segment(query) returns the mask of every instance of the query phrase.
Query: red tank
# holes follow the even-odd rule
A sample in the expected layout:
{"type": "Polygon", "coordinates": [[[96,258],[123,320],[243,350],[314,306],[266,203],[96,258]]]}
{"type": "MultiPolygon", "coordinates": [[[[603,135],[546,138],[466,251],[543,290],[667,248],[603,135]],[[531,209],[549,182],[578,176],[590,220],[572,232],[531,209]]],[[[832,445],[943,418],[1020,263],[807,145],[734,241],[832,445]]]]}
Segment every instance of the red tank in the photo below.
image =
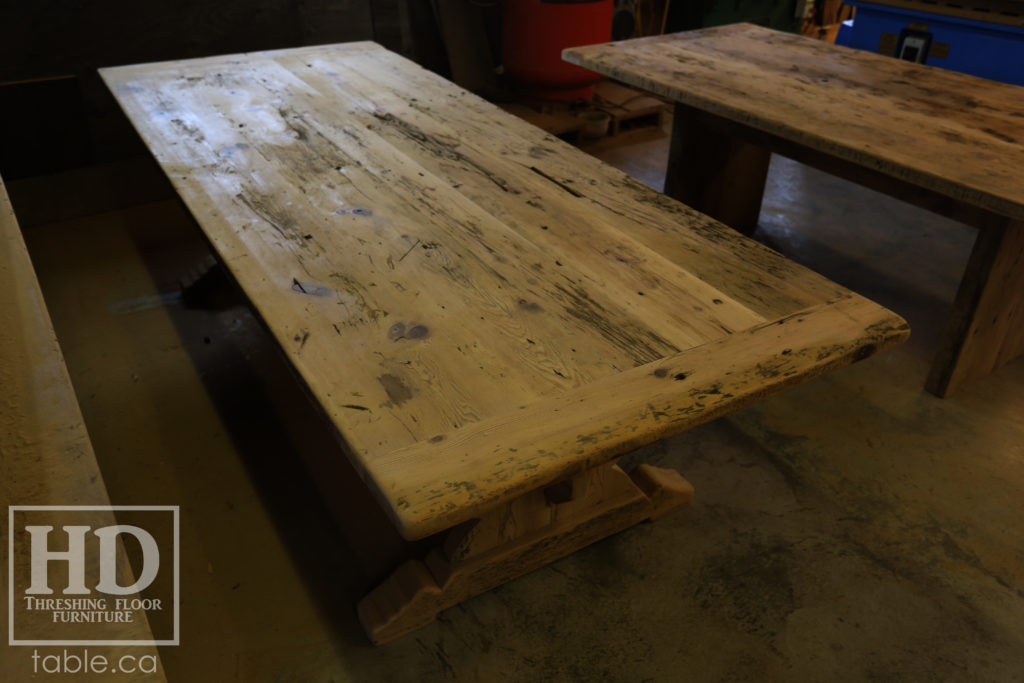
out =
{"type": "Polygon", "coordinates": [[[562,61],[561,53],[564,48],[610,41],[614,0],[503,0],[502,46],[504,70],[522,95],[547,99],[567,100],[590,99],[593,94],[592,84],[603,78],[599,74],[562,61]]]}

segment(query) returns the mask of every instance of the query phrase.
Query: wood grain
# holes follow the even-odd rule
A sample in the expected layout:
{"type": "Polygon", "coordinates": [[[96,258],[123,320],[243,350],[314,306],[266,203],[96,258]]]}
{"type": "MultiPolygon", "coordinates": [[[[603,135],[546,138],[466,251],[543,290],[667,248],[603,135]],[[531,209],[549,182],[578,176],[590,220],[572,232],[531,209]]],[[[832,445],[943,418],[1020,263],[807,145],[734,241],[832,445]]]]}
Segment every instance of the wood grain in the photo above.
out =
{"type": "Polygon", "coordinates": [[[753,229],[766,169],[747,160],[752,146],[783,155],[978,228],[980,233],[926,386],[932,392],[945,397],[967,381],[981,376],[1024,353],[1024,336],[1019,311],[1022,286],[1013,269],[1020,259],[1024,209],[1024,137],[1024,92],[1022,88],[831,45],[747,25],[736,25],[682,34],[570,49],[563,56],[570,61],[667,96],[678,102],[666,191],[744,232],[753,229]],[[707,178],[697,169],[710,168],[707,178]]]}
{"type": "MultiPolygon", "coordinates": [[[[724,138],[743,142],[786,157],[817,169],[963,223],[980,228],[990,224],[994,215],[991,211],[949,197],[879,172],[875,170],[805,146],[769,133],[737,123],[713,114],[687,107],[686,130],[673,130],[673,140],[678,135],[684,138],[706,135],[715,139],[724,138]]],[[[734,166],[732,170],[751,175],[745,180],[733,180],[734,186],[756,192],[762,172],[758,167],[734,166]]],[[[695,158],[679,155],[677,164],[669,166],[670,175],[666,177],[666,186],[670,185],[669,178],[677,174],[681,165],[695,162],[695,158]]],[[[738,229],[742,224],[727,223],[738,229]]],[[[705,211],[716,208],[712,206],[705,211]]]]}
{"type": "Polygon", "coordinates": [[[691,428],[822,373],[866,357],[907,337],[910,328],[896,315],[881,316],[864,328],[864,315],[877,305],[853,294],[842,300],[822,304],[723,338],[519,408],[373,459],[368,465],[372,480],[393,512],[395,524],[407,538],[421,538],[477,516],[498,502],[505,502],[548,483],[594,467],[622,453],[691,428]]]}
{"type": "Polygon", "coordinates": [[[102,75],[224,261],[345,442],[353,460],[407,538],[418,538],[457,524],[522,494],[613,458],[622,452],[728,411],[751,398],[905,338],[906,326],[894,315],[643,185],[373,43],[346,44],[107,69],[102,75]],[[729,383],[729,377],[699,374],[701,384],[644,379],[680,360],[722,354],[711,366],[721,372],[752,371],[787,350],[794,356],[786,378],[758,377],[705,403],[690,394],[729,383]],[[691,412],[690,418],[644,419],[639,397],[650,388],[668,408],[691,412]],[[507,447],[529,433],[558,448],[537,458],[507,447]],[[806,309],[816,324],[795,325],[789,316],[806,309]],[[464,444],[481,444],[467,460],[464,444]],[[593,443],[575,437],[599,435],[593,443]]]}
{"type": "Polygon", "coordinates": [[[684,33],[567,49],[562,55],[567,61],[709,112],[1008,217],[1024,219],[1024,134],[1024,91],[1019,87],[842,47],[746,24],[739,24],[684,33]]]}

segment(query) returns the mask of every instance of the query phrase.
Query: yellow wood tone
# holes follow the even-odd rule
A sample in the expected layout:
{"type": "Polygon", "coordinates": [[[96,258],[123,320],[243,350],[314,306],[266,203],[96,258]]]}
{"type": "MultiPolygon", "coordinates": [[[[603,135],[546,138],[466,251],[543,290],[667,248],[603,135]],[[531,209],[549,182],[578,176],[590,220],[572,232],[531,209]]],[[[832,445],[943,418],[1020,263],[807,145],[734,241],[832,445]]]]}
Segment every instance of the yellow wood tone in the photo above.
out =
{"type": "Polygon", "coordinates": [[[738,24],[690,32],[568,49],[562,55],[568,61],[722,117],[1012,218],[1024,219],[1024,138],[1020,135],[1024,113],[1022,88],[745,24],[738,24]]]}
{"type": "Polygon", "coordinates": [[[102,70],[102,75],[232,273],[344,440],[352,459],[407,539],[420,538],[453,527],[537,489],[603,464],[632,448],[676,432],[907,337],[905,322],[886,311],[622,174],[373,43],[352,43],[102,70]]]}
{"type": "MultiPolygon", "coordinates": [[[[0,494],[0,527],[7,533],[11,505],[111,505],[23,238],[3,184],[0,179],[0,494]]],[[[105,624],[92,629],[91,636],[113,640],[154,640],[144,613],[133,612],[134,622],[105,624]]],[[[32,648],[11,648],[4,654],[4,673],[6,680],[28,680],[40,672],[33,671],[32,648]]],[[[154,647],[116,647],[93,649],[114,661],[123,654],[158,656],[154,647]]],[[[13,572],[27,584],[31,559],[24,553],[14,556],[13,572]]],[[[132,569],[119,543],[119,581],[124,585],[131,584],[132,569]]],[[[95,527],[116,524],[113,512],[99,511],[90,514],[95,527]]],[[[162,669],[156,674],[125,674],[124,681],[165,680],[162,669]]],[[[5,537],[0,565],[7,569],[9,545],[5,537]]],[[[96,675],[81,680],[106,680],[108,676],[96,675]]],[[[34,521],[51,513],[37,512],[34,521]]],[[[88,569],[87,586],[95,578],[88,569]]],[[[20,538],[25,532],[15,527],[15,534],[20,538]]],[[[68,522],[57,517],[53,524],[68,522]]],[[[52,652],[43,647],[43,656],[52,652]]],[[[3,603],[9,598],[5,589],[3,603]]],[[[15,636],[25,639],[16,629],[15,636]]]]}
{"type": "Polygon", "coordinates": [[[689,503],[694,489],[676,472],[642,465],[630,476],[613,463],[601,466],[569,480],[571,498],[564,502],[551,502],[540,489],[488,513],[469,530],[457,529],[451,532],[445,545],[432,551],[424,561],[410,560],[360,602],[358,612],[365,629],[375,643],[385,643],[429,623],[443,609],[549,563],[595,541],[689,503]]]}

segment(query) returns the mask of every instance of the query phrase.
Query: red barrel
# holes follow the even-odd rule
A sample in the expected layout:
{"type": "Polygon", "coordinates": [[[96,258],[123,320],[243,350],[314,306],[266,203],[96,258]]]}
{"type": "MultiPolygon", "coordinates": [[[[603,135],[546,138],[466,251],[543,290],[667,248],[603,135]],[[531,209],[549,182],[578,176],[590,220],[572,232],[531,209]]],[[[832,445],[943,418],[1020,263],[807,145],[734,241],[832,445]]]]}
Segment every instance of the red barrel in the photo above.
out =
{"type": "Polygon", "coordinates": [[[603,78],[599,74],[562,61],[561,53],[564,48],[610,41],[614,0],[503,0],[503,60],[505,73],[514,81],[520,93],[532,97],[562,100],[590,99],[593,93],[592,84],[603,78]]]}

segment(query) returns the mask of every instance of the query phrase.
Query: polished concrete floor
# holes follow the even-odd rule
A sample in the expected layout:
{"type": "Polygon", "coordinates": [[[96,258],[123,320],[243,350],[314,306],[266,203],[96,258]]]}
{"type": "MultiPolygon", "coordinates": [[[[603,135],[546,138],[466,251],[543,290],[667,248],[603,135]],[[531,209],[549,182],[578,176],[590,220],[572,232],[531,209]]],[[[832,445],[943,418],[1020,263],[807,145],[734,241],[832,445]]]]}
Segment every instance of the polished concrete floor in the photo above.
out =
{"type": "MultiPolygon", "coordinates": [[[[631,456],[678,469],[696,486],[693,507],[655,523],[640,525],[443,613],[435,623],[384,648],[371,647],[359,629],[352,604],[367,586],[303,463],[303,455],[333,448],[330,434],[311,409],[251,312],[230,297],[211,310],[187,308],[177,292],[208,257],[202,236],[173,199],[27,227],[29,245],[110,494],[116,504],[179,504],[182,512],[182,645],[162,650],[163,665],[172,681],[1022,681],[1024,673],[1024,363],[1019,360],[942,401],[921,389],[973,238],[973,231],[781,159],[774,160],[757,239],[902,314],[914,328],[911,342],[631,456]]],[[[663,174],[667,138],[657,137],[604,148],[599,155],[657,187],[663,174]]],[[[26,215],[54,209],[37,203],[26,215]]]]}

